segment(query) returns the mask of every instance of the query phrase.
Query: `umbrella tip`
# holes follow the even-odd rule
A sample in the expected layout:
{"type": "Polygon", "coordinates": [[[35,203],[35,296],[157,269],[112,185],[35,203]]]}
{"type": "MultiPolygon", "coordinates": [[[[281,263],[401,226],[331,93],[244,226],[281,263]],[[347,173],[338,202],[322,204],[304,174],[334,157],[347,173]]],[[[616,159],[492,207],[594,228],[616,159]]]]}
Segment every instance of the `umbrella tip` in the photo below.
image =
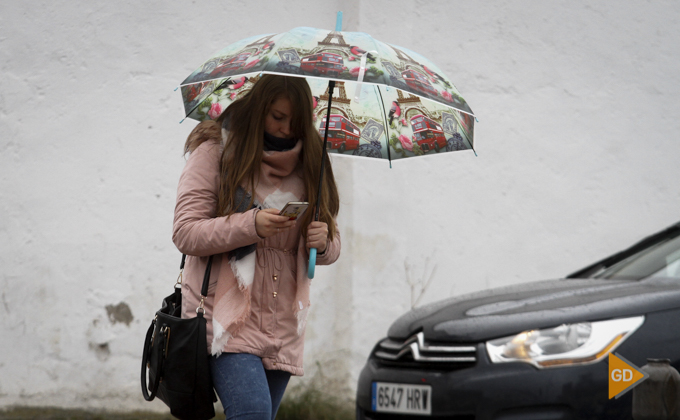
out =
{"type": "Polygon", "coordinates": [[[336,20],[336,24],[335,31],[342,31],[342,23],[343,13],[342,11],[338,11],[337,13],[336,20]]]}
{"type": "Polygon", "coordinates": [[[179,122],[180,124],[183,123],[183,121],[187,118],[184,118],[179,122]]]}
{"type": "Polygon", "coordinates": [[[179,86],[178,86],[173,90],[176,91],[179,89],[179,86]]]}

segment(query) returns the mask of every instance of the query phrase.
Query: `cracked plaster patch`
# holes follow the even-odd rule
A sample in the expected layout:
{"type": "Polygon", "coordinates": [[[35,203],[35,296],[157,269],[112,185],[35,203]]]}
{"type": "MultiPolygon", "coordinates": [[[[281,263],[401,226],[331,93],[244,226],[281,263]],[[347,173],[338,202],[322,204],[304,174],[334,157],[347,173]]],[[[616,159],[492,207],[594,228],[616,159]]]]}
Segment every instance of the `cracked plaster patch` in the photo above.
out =
{"type": "Polygon", "coordinates": [[[128,327],[134,318],[131,311],[129,306],[124,302],[122,302],[116,305],[107,305],[105,308],[110,321],[114,324],[118,322],[125,323],[128,327]]]}

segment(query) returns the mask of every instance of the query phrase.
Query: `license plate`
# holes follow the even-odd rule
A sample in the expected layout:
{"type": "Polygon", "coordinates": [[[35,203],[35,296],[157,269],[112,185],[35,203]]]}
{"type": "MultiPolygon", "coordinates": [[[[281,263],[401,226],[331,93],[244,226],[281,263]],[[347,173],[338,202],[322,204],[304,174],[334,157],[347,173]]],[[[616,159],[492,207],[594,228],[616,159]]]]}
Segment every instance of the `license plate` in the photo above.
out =
{"type": "Polygon", "coordinates": [[[372,411],[377,412],[386,412],[410,414],[423,415],[431,415],[431,408],[432,390],[431,386],[427,385],[401,384],[397,383],[372,382],[372,411]]]}

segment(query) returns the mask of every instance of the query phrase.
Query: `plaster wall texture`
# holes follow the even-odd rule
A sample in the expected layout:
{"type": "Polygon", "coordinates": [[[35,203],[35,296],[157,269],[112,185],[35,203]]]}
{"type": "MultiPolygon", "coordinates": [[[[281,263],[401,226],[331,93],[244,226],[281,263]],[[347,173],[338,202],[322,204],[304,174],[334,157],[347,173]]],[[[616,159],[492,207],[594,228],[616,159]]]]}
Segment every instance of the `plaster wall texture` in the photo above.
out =
{"type": "Polygon", "coordinates": [[[307,378],[320,378],[350,397],[360,369],[376,340],[385,335],[390,322],[413,306],[490,287],[562,276],[677,221],[680,202],[679,127],[680,91],[680,3],[669,1],[444,1],[250,1],[46,2],[0,2],[0,264],[0,408],[18,404],[111,409],[163,409],[162,403],[145,404],[139,392],[139,364],[143,336],[158,304],[174,282],[180,257],[170,238],[177,180],[184,164],[182,144],[195,122],[181,123],[181,98],[172,89],[213,52],[245,36],[284,31],[300,25],[334,29],[336,10],[344,10],[344,30],[368,32],[375,38],[418,51],[431,58],[451,77],[479,117],[476,132],[478,158],[468,152],[397,161],[391,170],[384,161],[332,159],[342,199],[340,221],[344,253],[334,266],[317,268],[306,346],[307,378]]]}

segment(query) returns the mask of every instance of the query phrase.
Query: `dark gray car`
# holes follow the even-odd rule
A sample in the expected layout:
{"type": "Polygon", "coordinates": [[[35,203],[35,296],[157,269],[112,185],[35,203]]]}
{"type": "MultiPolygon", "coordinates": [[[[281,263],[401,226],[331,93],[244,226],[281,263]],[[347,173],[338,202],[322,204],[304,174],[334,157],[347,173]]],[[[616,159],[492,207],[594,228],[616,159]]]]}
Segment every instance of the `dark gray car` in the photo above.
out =
{"type": "Polygon", "coordinates": [[[631,419],[632,391],[616,399],[609,399],[607,356],[614,351],[639,367],[647,364],[647,358],[668,359],[677,370],[680,366],[680,222],[612,256],[597,262],[563,279],[530,283],[489,290],[446,300],[412,310],[401,317],[389,328],[387,337],[376,344],[359,378],[357,394],[357,419],[367,420],[420,418],[485,420],[538,419],[631,419]]]}

